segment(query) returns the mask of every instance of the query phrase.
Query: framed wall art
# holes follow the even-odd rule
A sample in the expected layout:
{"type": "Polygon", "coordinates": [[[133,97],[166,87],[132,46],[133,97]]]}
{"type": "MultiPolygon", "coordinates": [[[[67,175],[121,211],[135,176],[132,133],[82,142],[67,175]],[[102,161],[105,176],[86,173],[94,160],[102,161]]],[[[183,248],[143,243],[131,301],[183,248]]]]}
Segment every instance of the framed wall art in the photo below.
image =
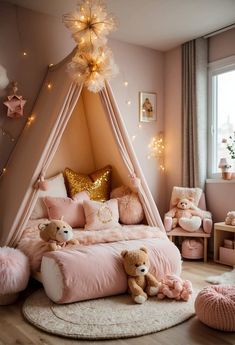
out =
{"type": "Polygon", "coordinates": [[[156,121],[157,119],[157,95],[156,93],[146,92],[140,92],[139,95],[139,118],[140,122],[147,122],[156,121]]]}

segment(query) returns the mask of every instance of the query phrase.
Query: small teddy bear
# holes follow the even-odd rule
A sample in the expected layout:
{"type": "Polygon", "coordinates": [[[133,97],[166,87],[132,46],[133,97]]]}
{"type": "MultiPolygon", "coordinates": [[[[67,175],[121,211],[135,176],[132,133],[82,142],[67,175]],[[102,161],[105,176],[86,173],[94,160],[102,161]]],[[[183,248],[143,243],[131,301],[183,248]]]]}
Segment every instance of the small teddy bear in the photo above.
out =
{"type": "Polygon", "coordinates": [[[161,284],[159,290],[157,297],[160,301],[166,297],[172,299],[179,300],[188,301],[193,291],[191,282],[188,280],[183,280],[179,277],[173,274],[172,275],[168,275],[159,283],[161,284]]]}
{"type": "Polygon", "coordinates": [[[128,276],[128,290],[132,296],[133,299],[136,303],[141,304],[145,302],[149,296],[154,296],[158,294],[159,284],[155,277],[149,272],[150,264],[146,247],[141,247],[140,249],[131,251],[125,250],[122,251],[121,254],[123,258],[124,267],[126,272],[128,276]]]}
{"type": "Polygon", "coordinates": [[[38,227],[40,231],[40,235],[41,239],[48,243],[49,249],[49,251],[54,251],[60,249],[64,247],[68,244],[78,244],[79,240],[73,239],[73,231],[71,226],[62,220],[51,220],[51,222],[47,223],[41,223],[38,227]]]}
{"type": "Polygon", "coordinates": [[[187,231],[192,232],[198,229],[201,225],[203,214],[202,210],[196,208],[194,204],[193,203],[194,199],[192,198],[186,199],[188,198],[183,198],[185,199],[178,199],[177,202],[176,206],[166,213],[165,217],[169,217],[173,219],[172,220],[171,228],[166,230],[170,231],[173,227],[174,228],[179,224],[183,229],[187,231]]]}
{"type": "Polygon", "coordinates": [[[231,211],[229,212],[228,212],[225,219],[225,223],[226,225],[230,225],[234,226],[235,224],[235,211],[231,211]]]}

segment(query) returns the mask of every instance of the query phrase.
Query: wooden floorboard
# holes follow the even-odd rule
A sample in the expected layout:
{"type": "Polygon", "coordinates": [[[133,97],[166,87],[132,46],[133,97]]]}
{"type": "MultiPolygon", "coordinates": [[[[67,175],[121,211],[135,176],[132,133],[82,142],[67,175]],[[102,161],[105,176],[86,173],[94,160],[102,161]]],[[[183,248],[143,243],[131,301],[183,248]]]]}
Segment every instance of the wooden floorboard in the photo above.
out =
{"type": "MultiPolygon", "coordinates": [[[[17,303],[13,305],[0,307],[0,345],[70,345],[77,344],[86,345],[91,344],[96,345],[102,345],[104,344],[111,345],[115,344],[120,345],[235,345],[235,333],[220,332],[209,328],[198,321],[195,316],[188,321],[164,331],[141,337],[108,341],[87,341],[75,340],[54,336],[41,331],[25,321],[21,313],[21,309],[24,299],[39,287],[38,283],[31,282],[30,286],[21,296],[17,303]]],[[[183,271],[182,275],[184,279],[191,279],[195,288],[200,289],[204,286],[208,285],[204,279],[209,275],[217,275],[232,269],[218,264],[210,263],[206,263],[195,261],[185,261],[183,264],[183,271]]]]}

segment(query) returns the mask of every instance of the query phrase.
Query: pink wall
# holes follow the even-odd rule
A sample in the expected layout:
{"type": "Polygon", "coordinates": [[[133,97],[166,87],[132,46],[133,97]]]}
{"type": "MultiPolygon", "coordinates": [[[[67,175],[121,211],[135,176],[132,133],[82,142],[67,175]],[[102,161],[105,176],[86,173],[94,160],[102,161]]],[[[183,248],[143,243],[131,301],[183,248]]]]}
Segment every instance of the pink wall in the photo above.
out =
{"type": "MultiPolygon", "coordinates": [[[[136,135],[133,145],[147,181],[155,199],[158,202],[161,212],[164,208],[165,199],[164,182],[164,175],[159,172],[156,159],[147,159],[149,151],[148,146],[152,137],[159,131],[163,131],[164,116],[163,99],[164,87],[164,54],[156,51],[112,40],[110,44],[116,61],[119,66],[120,74],[111,84],[130,136],[136,135]],[[138,91],[150,91],[157,92],[158,98],[158,120],[153,123],[143,123],[141,128],[138,127],[138,91]],[[123,80],[128,80],[129,84],[127,88],[123,85],[123,80]],[[125,103],[128,99],[132,100],[130,107],[125,103]]],[[[25,118],[16,120],[10,120],[6,118],[4,106],[0,106],[0,125],[4,124],[4,128],[9,131],[17,138],[26,118],[30,113],[38,91],[43,80],[47,66],[51,63],[56,63],[66,56],[74,48],[74,42],[70,37],[70,33],[64,27],[60,19],[1,2],[0,7],[0,21],[1,25],[0,36],[0,63],[6,67],[10,80],[18,80],[20,92],[28,101],[25,110],[25,118]],[[27,54],[26,58],[21,54],[24,50],[27,54]]],[[[3,167],[13,145],[7,138],[0,135],[1,158],[0,169],[3,167]]],[[[0,97],[1,104],[4,97],[0,97]]]]}
{"type": "Polygon", "coordinates": [[[132,143],[148,183],[150,189],[161,213],[165,210],[165,174],[159,170],[158,162],[155,158],[148,159],[149,150],[148,146],[153,136],[164,129],[164,54],[153,50],[113,40],[110,43],[115,58],[119,66],[120,72],[118,76],[110,82],[114,92],[114,94],[131,138],[136,136],[132,143]],[[139,128],[139,91],[148,91],[157,93],[157,122],[141,123],[141,128],[139,128]],[[123,84],[124,81],[128,81],[129,84],[127,88],[123,84]],[[127,105],[127,100],[131,100],[131,105],[127,105]]]}

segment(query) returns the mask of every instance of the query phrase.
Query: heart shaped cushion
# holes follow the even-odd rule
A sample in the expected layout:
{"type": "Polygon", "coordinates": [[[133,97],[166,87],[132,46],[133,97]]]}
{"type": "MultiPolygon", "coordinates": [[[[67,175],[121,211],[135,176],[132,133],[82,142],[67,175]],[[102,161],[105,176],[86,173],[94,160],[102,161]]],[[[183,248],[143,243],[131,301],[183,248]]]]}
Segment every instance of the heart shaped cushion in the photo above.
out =
{"type": "Polygon", "coordinates": [[[179,219],[179,224],[181,228],[189,232],[194,232],[198,230],[200,228],[201,224],[201,218],[197,216],[193,216],[190,218],[185,218],[183,217],[179,219]]]}

